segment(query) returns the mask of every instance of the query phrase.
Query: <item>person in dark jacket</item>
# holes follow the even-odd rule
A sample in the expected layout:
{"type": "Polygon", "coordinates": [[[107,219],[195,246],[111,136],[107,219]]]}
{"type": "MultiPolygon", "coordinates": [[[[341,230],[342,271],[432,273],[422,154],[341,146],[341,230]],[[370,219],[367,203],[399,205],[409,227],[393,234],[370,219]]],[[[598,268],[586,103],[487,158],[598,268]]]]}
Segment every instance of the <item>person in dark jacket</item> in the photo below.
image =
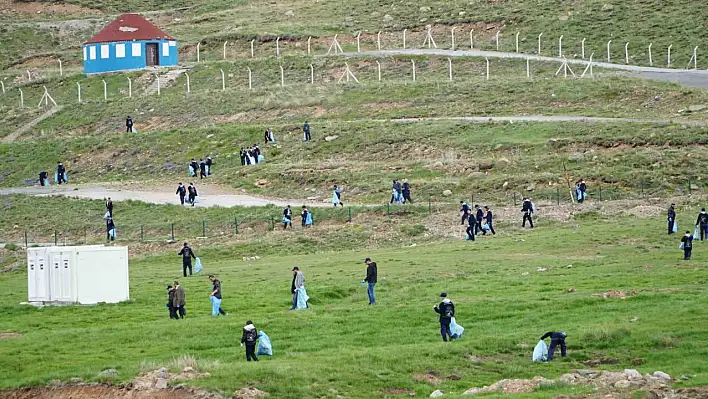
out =
{"type": "Polygon", "coordinates": [[[105,205],[110,217],[112,218],[113,216],[113,203],[110,197],[108,197],[105,205]]]}
{"type": "Polygon", "coordinates": [[[530,228],[533,229],[534,227],[533,222],[532,215],[534,211],[533,206],[533,204],[529,198],[524,198],[521,212],[523,213],[522,226],[523,227],[525,227],[527,220],[530,224],[530,228]]]}
{"type": "MultiPolygon", "coordinates": [[[[486,212],[484,217],[489,230],[494,235],[496,234],[494,229],[493,226],[493,214],[491,210],[490,210],[488,206],[485,206],[484,208],[486,212]]],[[[483,230],[483,235],[486,235],[486,231],[483,230]]]]}
{"type": "Polygon", "coordinates": [[[207,172],[207,176],[211,176],[212,174],[212,167],[214,163],[212,157],[210,156],[208,156],[205,162],[207,169],[206,167],[207,172]]]}
{"type": "Polygon", "coordinates": [[[411,187],[407,179],[403,179],[402,193],[403,195],[404,203],[410,203],[412,204],[413,202],[411,198],[411,187]]]}
{"type": "Polygon", "coordinates": [[[56,183],[59,184],[66,183],[65,176],[66,170],[62,163],[58,161],[57,166],[57,176],[56,183]]]}
{"type": "Polygon", "coordinates": [[[240,150],[240,155],[241,165],[244,166],[247,164],[246,161],[247,155],[246,157],[246,152],[242,146],[240,150]]]}
{"type": "Polygon", "coordinates": [[[258,331],[253,325],[252,321],[248,320],[244,326],[242,335],[241,342],[242,347],[245,343],[246,351],[246,358],[249,363],[252,360],[256,362],[258,361],[255,351],[258,337],[258,331]]]}
{"type": "Polygon", "coordinates": [[[681,242],[681,246],[684,251],[684,260],[690,260],[691,258],[692,249],[693,237],[689,231],[686,231],[685,235],[682,237],[681,242]]]}
{"type": "Polygon", "coordinates": [[[44,171],[43,171],[39,173],[39,182],[41,187],[45,187],[46,186],[46,182],[48,179],[48,172],[44,171]]]}
{"type": "Polygon", "coordinates": [[[167,287],[168,297],[167,307],[169,311],[170,320],[171,319],[178,319],[177,313],[177,309],[173,306],[174,301],[174,297],[175,291],[173,286],[172,285],[168,285],[167,287]]]}
{"type": "Polygon", "coordinates": [[[220,280],[216,279],[214,275],[209,275],[208,278],[212,282],[213,286],[212,285],[212,290],[209,296],[212,297],[212,296],[218,300],[218,309],[212,309],[218,311],[216,312],[212,311],[212,315],[216,316],[219,315],[227,316],[229,314],[221,308],[222,293],[221,288],[221,284],[220,280]]]}
{"type": "Polygon", "coordinates": [[[115,239],[115,234],[111,234],[111,231],[115,229],[115,225],[113,220],[112,217],[108,217],[106,221],[106,223],[107,241],[114,241],[115,239]]]}
{"type": "Polygon", "coordinates": [[[196,177],[199,172],[199,165],[194,158],[192,158],[189,165],[192,169],[192,172],[194,174],[189,177],[196,177]]]}
{"type": "Polygon", "coordinates": [[[365,260],[365,264],[367,265],[366,276],[362,283],[368,283],[367,292],[369,299],[369,305],[376,304],[376,301],[374,289],[377,282],[377,264],[367,257],[365,260]]]}
{"type": "Polygon", "coordinates": [[[440,315],[439,319],[440,325],[440,330],[442,337],[443,341],[447,342],[449,336],[449,340],[453,340],[450,326],[452,317],[454,317],[455,313],[455,309],[454,305],[445,292],[440,294],[442,301],[438,306],[434,306],[433,310],[440,315]]]}
{"type": "Polygon", "coordinates": [[[307,219],[309,214],[309,210],[305,207],[307,206],[302,206],[301,218],[302,226],[303,228],[307,226],[307,219]]]}
{"type": "Polygon", "coordinates": [[[188,200],[190,204],[191,204],[193,208],[195,206],[195,202],[198,195],[198,193],[195,186],[191,182],[190,184],[187,190],[188,190],[188,200]]]}
{"type": "Polygon", "coordinates": [[[189,275],[192,276],[192,264],[191,259],[197,259],[192,249],[189,247],[187,242],[185,242],[182,249],[177,255],[182,256],[183,260],[183,276],[186,277],[187,275],[187,269],[189,269],[189,275]]]}
{"type": "Polygon", "coordinates": [[[471,209],[470,211],[470,215],[468,218],[468,226],[466,229],[467,239],[473,241],[475,241],[475,235],[477,232],[477,226],[476,228],[477,222],[475,218],[471,213],[471,209]]]}
{"type": "Polygon", "coordinates": [[[283,230],[287,229],[288,225],[292,231],[292,210],[290,205],[286,205],[288,206],[283,210],[283,230]]]}
{"type": "Polygon", "coordinates": [[[186,303],[186,296],[183,288],[176,279],[174,282],[173,307],[175,308],[175,312],[179,315],[179,319],[183,319],[186,313],[185,307],[186,303]]]}
{"type": "Polygon", "coordinates": [[[698,215],[696,222],[696,226],[699,228],[700,234],[700,240],[708,239],[708,214],[703,207],[698,215]]]}
{"type": "Polygon", "coordinates": [[[669,235],[674,233],[673,228],[676,219],[675,204],[672,203],[669,208],[667,212],[667,216],[668,232],[669,235]]]}
{"type": "Polygon", "coordinates": [[[566,345],[565,343],[566,333],[562,332],[548,332],[539,338],[543,340],[549,337],[551,338],[551,343],[549,348],[548,353],[547,361],[551,361],[553,358],[554,352],[557,346],[560,346],[561,350],[561,356],[564,357],[566,356],[566,345]]]}
{"type": "Polygon", "coordinates": [[[303,126],[304,141],[310,141],[311,139],[311,131],[310,126],[308,121],[306,121],[303,126]]]}
{"type": "Polygon", "coordinates": [[[577,187],[580,192],[581,195],[579,196],[578,201],[579,203],[583,203],[586,197],[586,194],[587,186],[584,179],[580,179],[577,183],[577,187]]]}
{"type": "Polygon", "coordinates": [[[206,164],[204,160],[202,159],[200,159],[199,163],[199,167],[200,179],[202,179],[205,177],[207,177],[206,164]]]}
{"type": "Polygon", "coordinates": [[[126,121],[126,132],[130,133],[130,132],[134,131],[132,130],[133,126],[133,121],[131,116],[127,116],[126,121]]]}
{"type": "Polygon", "coordinates": [[[484,215],[483,211],[480,206],[478,204],[474,205],[475,211],[475,217],[476,221],[475,232],[478,235],[482,231],[481,226],[482,221],[484,217],[484,215]]]}
{"type": "Polygon", "coordinates": [[[185,201],[185,197],[187,192],[186,188],[181,181],[179,184],[177,188],[176,193],[180,197],[180,201],[181,205],[184,205],[185,201]]]}
{"type": "Polygon", "coordinates": [[[465,202],[464,201],[460,201],[460,213],[462,214],[461,219],[461,225],[464,225],[467,220],[470,216],[470,209],[469,205],[465,202]]]}

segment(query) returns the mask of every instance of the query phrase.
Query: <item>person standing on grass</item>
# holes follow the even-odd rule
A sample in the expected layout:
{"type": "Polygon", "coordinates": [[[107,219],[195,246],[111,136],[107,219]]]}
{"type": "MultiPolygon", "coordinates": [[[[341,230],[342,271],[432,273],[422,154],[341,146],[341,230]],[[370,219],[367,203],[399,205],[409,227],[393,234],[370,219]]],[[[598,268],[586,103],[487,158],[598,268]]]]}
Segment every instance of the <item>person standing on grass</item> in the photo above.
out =
{"type": "Polygon", "coordinates": [[[532,229],[534,228],[532,216],[534,209],[533,204],[529,198],[524,198],[523,201],[522,208],[521,212],[523,213],[522,226],[525,228],[527,220],[530,224],[530,228],[532,229]]]}
{"type": "Polygon", "coordinates": [[[307,122],[306,120],[303,126],[304,141],[306,142],[311,140],[310,127],[308,120],[307,122]]]}
{"type": "Polygon", "coordinates": [[[177,255],[182,256],[183,260],[183,276],[187,278],[187,269],[189,269],[189,275],[192,276],[192,259],[197,259],[191,247],[189,247],[187,242],[184,242],[183,248],[181,250],[177,255]]]}
{"type": "Polygon", "coordinates": [[[66,170],[62,163],[58,161],[57,165],[57,169],[55,181],[58,184],[66,183],[66,170]]]}
{"type": "Polygon", "coordinates": [[[698,215],[696,222],[696,226],[699,228],[700,234],[700,240],[708,239],[708,214],[703,207],[698,215]]]}
{"type": "Polygon", "coordinates": [[[253,325],[252,321],[248,320],[244,326],[241,340],[241,346],[246,346],[246,358],[249,363],[252,360],[256,362],[258,361],[255,351],[258,337],[258,331],[253,325]]]}
{"type": "Polygon", "coordinates": [[[175,310],[175,316],[179,315],[179,319],[183,319],[186,313],[185,306],[186,302],[186,298],[185,294],[184,289],[176,279],[174,282],[174,287],[173,306],[175,310]]]}
{"type": "Polygon", "coordinates": [[[369,300],[369,305],[373,305],[376,304],[376,299],[374,289],[377,282],[377,266],[376,262],[372,262],[371,258],[367,257],[365,260],[365,264],[367,265],[366,276],[363,282],[368,284],[367,288],[367,292],[369,300]]]}
{"type": "MultiPolygon", "coordinates": [[[[472,214],[468,217],[468,226],[466,229],[467,240],[475,241],[476,229],[477,222],[472,214]]],[[[471,214],[471,209],[470,212],[471,214]]]]}
{"type": "Polygon", "coordinates": [[[172,285],[168,285],[167,287],[168,297],[167,307],[169,311],[170,320],[171,319],[178,319],[176,307],[175,309],[174,304],[174,297],[175,291],[173,286],[172,285]]]}
{"type": "Polygon", "coordinates": [[[441,303],[437,306],[433,306],[433,310],[439,314],[440,330],[443,341],[447,342],[449,337],[450,342],[453,338],[450,326],[452,319],[455,315],[455,309],[454,305],[445,292],[439,294],[442,299],[441,303]]]}
{"type": "Polygon", "coordinates": [[[547,361],[552,361],[556,347],[560,345],[561,353],[561,357],[566,357],[566,348],[565,339],[567,335],[563,332],[548,332],[539,338],[543,340],[549,337],[551,338],[551,343],[549,348],[548,353],[547,361]]]}
{"type": "Polygon", "coordinates": [[[684,260],[690,260],[691,258],[692,249],[693,237],[689,231],[686,231],[685,235],[681,238],[681,244],[680,248],[683,249],[684,253],[684,260]]]}
{"type": "Polygon", "coordinates": [[[341,192],[337,185],[334,185],[333,192],[332,201],[335,208],[338,205],[344,206],[343,202],[341,202],[341,192]]]}
{"type": "Polygon", "coordinates": [[[113,218],[113,203],[110,197],[108,197],[105,204],[107,210],[109,214],[109,217],[113,218]]]}
{"type": "Polygon", "coordinates": [[[307,207],[303,205],[302,208],[301,216],[302,220],[302,226],[303,228],[311,226],[313,222],[312,221],[312,216],[310,212],[307,208],[307,207]]]}
{"type": "Polygon", "coordinates": [[[179,182],[179,184],[177,188],[176,194],[179,195],[181,205],[183,206],[185,202],[185,198],[187,191],[186,187],[184,186],[182,182],[179,182]]]}
{"type": "Polygon", "coordinates": [[[669,208],[667,212],[667,220],[668,234],[670,235],[676,232],[674,229],[676,218],[675,205],[676,204],[672,203],[669,208]]]}
{"type": "Polygon", "coordinates": [[[461,208],[459,212],[462,214],[461,221],[461,225],[464,225],[467,220],[468,217],[470,217],[470,209],[469,205],[465,202],[461,200],[460,203],[461,208]]]}
{"type": "Polygon", "coordinates": [[[221,283],[213,274],[208,276],[213,285],[212,290],[209,296],[212,303],[212,315],[215,316],[222,315],[227,316],[228,314],[221,307],[222,296],[221,291],[221,283]]]}
{"type": "Polygon", "coordinates": [[[288,225],[292,230],[292,210],[290,205],[286,205],[288,206],[283,210],[283,220],[282,218],[283,224],[283,230],[287,229],[288,225]]]}
{"type": "Polygon", "coordinates": [[[480,206],[477,203],[474,207],[476,211],[475,217],[476,223],[475,227],[475,231],[477,235],[482,231],[481,226],[482,221],[484,218],[484,213],[480,206]]]}
{"type": "Polygon", "coordinates": [[[576,184],[576,188],[577,192],[576,196],[578,201],[578,203],[583,203],[587,196],[586,192],[587,188],[587,186],[584,179],[580,179],[576,184]]]}
{"type": "Polygon", "coordinates": [[[207,176],[211,176],[212,172],[213,160],[211,156],[208,156],[205,162],[206,166],[207,176]]]}
{"type": "Polygon", "coordinates": [[[200,179],[202,179],[205,177],[207,177],[206,164],[204,160],[202,159],[200,159],[199,163],[199,167],[200,179]]]}
{"type": "Polygon", "coordinates": [[[410,203],[412,204],[413,202],[411,198],[411,187],[407,179],[403,179],[402,191],[403,197],[403,202],[406,203],[410,203]]]}
{"type": "Polygon", "coordinates": [[[196,188],[193,184],[191,182],[188,188],[188,199],[190,204],[194,207],[196,199],[198,195],[196,188]]]}
{"type": "Polygon", "coordinates": [[[131,116],[127,116],[126,121],[126,132],[131,133],[133,130],[133,121],[131,116]]]}
{"type": "Polygon", "coordinates": [[[190,177],[196,177],[199,170],[199,165],[194,158],[192,158],[189,165],[190,167],[190,177]]]}
{"type": "Polygon", "coordinates": [[[115,239],[115,225],[112,217],[109,216],[106,220],[107,241],[114,241],[115,239]]]}
{"type": "MultiPolygon", "coordinates": [[[[484,208],[486,212],[485,215],[485,222],[487,226],[487,228],[493,235],[497,235],[493,227],[493,214],[491,210],[490,210],[488,206],[485,206],[484,208]]],[[[486,232],[483,228],[483,235],[486,235],[486,232]]]]}
{"type": "MultiPolygon", "coordinates": [[[[292,269],[293,277],[291,286],[291,290],[293,295],[293,301],[292,306],[290,310],[294,310],[298,308],[298,298],[300,289],[304,287],[305,280],[303,272],[301,272],[297,266],[292,269]]],[[[309,307],[309,305],[306,306],[309,307]]]]}

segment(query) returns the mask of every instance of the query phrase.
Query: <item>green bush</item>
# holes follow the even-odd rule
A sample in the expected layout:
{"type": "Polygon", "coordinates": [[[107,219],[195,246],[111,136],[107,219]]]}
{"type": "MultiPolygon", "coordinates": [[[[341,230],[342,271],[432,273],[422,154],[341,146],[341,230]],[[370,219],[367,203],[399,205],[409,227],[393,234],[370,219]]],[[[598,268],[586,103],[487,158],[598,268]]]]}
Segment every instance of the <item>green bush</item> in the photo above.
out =
{"type": "Polygon", "coordinates": [[[406,225],[401,227],[400,230],[403,233],[411,237],[419,236],[425,233],[426,229],[425,226],[418,224],[414,225],[406,225]]]}

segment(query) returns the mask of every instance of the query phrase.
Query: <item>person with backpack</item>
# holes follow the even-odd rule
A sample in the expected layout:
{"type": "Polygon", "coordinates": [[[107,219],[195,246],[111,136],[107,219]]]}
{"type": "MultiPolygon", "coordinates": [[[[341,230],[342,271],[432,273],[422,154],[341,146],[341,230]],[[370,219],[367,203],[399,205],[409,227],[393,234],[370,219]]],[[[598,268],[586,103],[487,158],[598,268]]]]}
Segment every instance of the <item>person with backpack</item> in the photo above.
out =
{"type": "Polygon", "coordinates": [[[194,183],[190,183],[190,184],[187,190],[188,190],[188,198],[189,202],[192,206],[193,207],[195,206],[196,198],[198,197],[198,193],[196,187],[192,184],[194,183]]]}
{"type": "Polygon", "coordinates": [[[696,223],[696,227],[698,227],[700,236],[700,240],[708,239],[708,213],[706,213],[706,209],[702,208],[697,218],[696,223]]]}
{"type": "Polygon", "coordinates": [[[367,257],[365,260],[365,264],[367,265],[366,276],[362,283],[367,283],[367,292],[369,299],[369,305],[375,305],[376,301],[374,289],[377,282],[377,266],[376,262],[372,262],[371,258],[367,257]]]}
{"type": "Polygon", "coordinates": [[[469,205],[465,202],[464,201],[460,201],[460,205],[461,207],[459,212],[462,214],[461,221],[461,225],[464,225],[467,220],[470,216],[470,209],[469,205]]]}
{"type": "Polygon", "coordinates": [[[455,309],[454,305],[451,300],[447,297],[447,293],[444,292],[439,295],[442,299],[443,297],[442,302],[438,305],[433,307],[433,310],[441,316],[439,316],[440,328],[440,332],[442,336],[443,341],[447,342],[449,337],[450,342],[453,338],[450,326],[452,319],[455,314],[455,309]]]}
{"type": "Polygon", "coordinates": [[[693,237],[689,231],[686,231],[685,235],[682,237],[681,242],[680,248],[683,249],[684,253],[684,260],[690,260],[691,258],[693,237]]]}
{"type": "Polygon", "coordinates": [[[257,329],[253,325],[252,321],[248,320],[244,326],[241,340],[241,347],[245,344],[246,350],[246,358],[249,363],[252,360],[256,362],[258,361],[255,351],[258,338],[258,333],[257,329]]]}
{"type": "Polygon", "coordinates": [[[551,338],[551,343],[548,352],[547,362],[553,359],[555,348],[560,345],[561,352],[561,356],[564,357],[566,356],[566,347],[565,340],[566,336],[567,336],[565,332],[548,332],[539,338],[542,341],[549,337],[551,338]]]}
{"type": "Polygon", "coordinates": [[[189,172],[190,177],[196,177],[199,170],[199,165],[194,158],[192,158],[189,164],[189,172]]]}
{"type": "Polygon", "coordinates": [[[126,132],[129,133],[133,132],[133,126],[134,124],[131,116],[127,116],[126,121],[126,132]]]}
{"type": "Polygon", "coordinates": [[[468,226],[466,229],[466,236],[467,234],[466,240],[475,241],[475,235],[477,232],[477,222],[475,218],[471,213],[468,219],[468,226]]]}
{"type": "Polygon", "coordinates": [[[197,259],[191,247],[189,247],[187,242],[184,242],[183,249],[182,247],[181,251],[177,254],[183,257],[183,276],[187,278],[187,269],[189,269],[189,275],[192,276],[192,264],[191,262],[192,258],[197,259]]]}
{"type": "Polygon", "coordinates": [[[482,231],[481,226],[484,215],[483,211],[480,206],[477,203],[474,207],[476,210],[476,224],[475,229],[476,227],[475,233],[478,234],[482,231]]]}
{"type": "Polygon", "coordinates": [[[290,205],[286,205],[288,206],[283,210],[283,220],[282,218],[283,226],[283,230],[287,229],[289,225],[292,231],[292,210],[290,205]]]}
{"type": "Polygon", "coordinates": [[[524,198],[521,212],[523,213],[522,226],[525,228],[527,220],[530,224],[530,228],[533,229],[534,227],[533,222],[532,215],[534,211],[534,207],[533,204],[529,198],[524,198]]]}
{"type": "Polygon", "coordinates": [[[186,187],[184,186],[182,182],[179,182],[179,184],[177,188],[176,194],[179,195],[181,205],[183,206],[185,202],[185,197],[187,193],[186,187]]]}

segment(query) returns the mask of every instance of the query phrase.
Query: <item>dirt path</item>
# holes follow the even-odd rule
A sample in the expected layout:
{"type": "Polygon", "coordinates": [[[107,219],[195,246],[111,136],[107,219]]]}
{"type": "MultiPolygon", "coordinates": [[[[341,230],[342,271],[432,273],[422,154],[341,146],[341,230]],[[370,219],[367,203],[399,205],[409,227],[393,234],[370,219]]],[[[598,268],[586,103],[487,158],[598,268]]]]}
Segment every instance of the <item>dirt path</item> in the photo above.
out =
{"type": "Polygon", "coordinates": [[[551,116],[529,115],[523,116],[487,116],[465,117],[432,117],[410,118],[404,118],[389,120],[370,120],[374,122],[396,122],[437,121],[447,120],[456,121],[464,121],[472,123],[505,122],[575,122],[598,123],[626,123],[649,124],[658,124],[662,125],[674,123],[689,126],[708,126],[708,121],[670,120],[651,120],[628,118],[593,117],[557,115],[551,116]]]}
{"type": "MultiPolygon", "coordinates": [[[[434,55],[452,57],[480,57],[514,59],[528,59],[536,61],[563,63],[564,59],[555,57],[549,57],[517,53],[476,50],[459,50],[429,49],[402,49],[396,50],[365,51],[357,53],[343,53],[342,55],[347,57],[366,56],[384,57],[398,55],[424,56],[434,55]]],[[[617,64],[593,61],[594,67],[638,73],[643,79],[675,82],[685,86],[708,89],[708,70],[685,70],[617,64]]],[[[587,65],[589,61],[581,59],[567,59],[569,64],[587,65]]],[[[583,71],[575,71],[579,76],[583,71]]]]}
{"type": "Polygon", "coordinates": [[[1,142],[4,143],[11,143],[23,134],[42,121],[50,117],[59,111],[64,107],[60,106],[54,106],[41,115],[30,121],[18,129],[3,138],[1,142]]]}
{"type": "MultiPolygon", "coordinates": [[[[133,200],[154,204],[179,204],[179,198],[173,189],[147,191],[127,190],[97,186],[81,186],[63,185],[61,186],[16,188],[0,190],[0,195],[19,194],[39,196],[52,196],[75,197],[85,199],[102,200],[108,197],[117,202],[133,200]]],[[[296,206],[303,203],[303,200],[275,200],[240,194],[217,194],[220,190],[209,187],[197,187],[200,197],[200,203],[195,207],[210,207],[219,206],[223,207],[250,206],[262,206],[273,205],[283,207],[287,205],[296,206]]],[[[314,201],[306,201],[308,206],[315,207],[333,206],[329,203],[324,203],[319,200],[314,201]]]]}

